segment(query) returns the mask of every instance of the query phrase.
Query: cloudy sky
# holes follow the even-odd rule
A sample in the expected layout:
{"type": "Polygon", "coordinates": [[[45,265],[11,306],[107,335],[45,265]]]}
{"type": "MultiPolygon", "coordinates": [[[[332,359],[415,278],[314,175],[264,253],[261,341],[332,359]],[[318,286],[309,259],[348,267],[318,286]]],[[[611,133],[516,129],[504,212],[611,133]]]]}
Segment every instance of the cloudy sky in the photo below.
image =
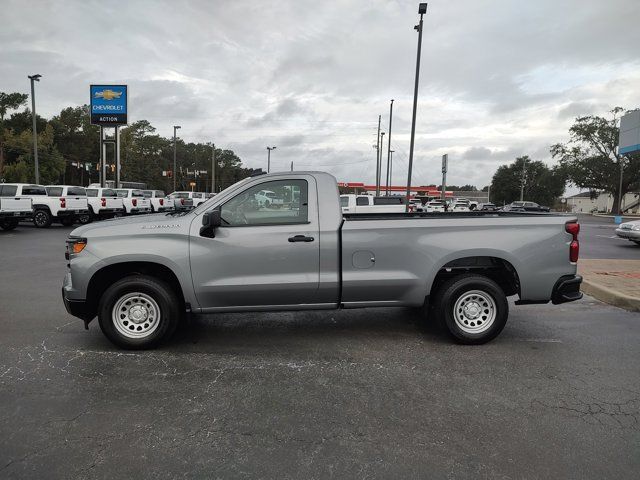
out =
{"type": "MultiPolygon", "coordinates": [[[[390,99],[395,99],[392,137],[395,185],[406,181],[417,35],[417,1],[372,0],[184,1],[129,1],[125,2],[0,0],[3,18],[0,33],[0,91],[29,91],[28,74],[39,73],[44,76],[37,88],[38,112],[50,117],[66,106],[88,103],[89,83],[128,83],[130,120],[149,119],[161,135],[171,136],[174,123],[182,126],[181,137],[186,141],[214,141],[218,146],[235,150],[249,167],[266,167],[266,145],[278,146],[272,157],[272,170],[286,170],[293,160],[297,169],[319,169],[331,172],[341,181],[374,182],[377,120],[382,115],[382,130],[387,131],[390,99]]],[[[449,183],[486,185],[496,168],[522,154],[551,163],[548,145],[567,139],[567,130],[576,115],[606,113],[612,106],[640,107],[640,2],[636,0],[438,0],[430,2],[425,21],[415,152],[414,185],[440,182],[440,156],[448,152],[450,161],[449,183]]]]}

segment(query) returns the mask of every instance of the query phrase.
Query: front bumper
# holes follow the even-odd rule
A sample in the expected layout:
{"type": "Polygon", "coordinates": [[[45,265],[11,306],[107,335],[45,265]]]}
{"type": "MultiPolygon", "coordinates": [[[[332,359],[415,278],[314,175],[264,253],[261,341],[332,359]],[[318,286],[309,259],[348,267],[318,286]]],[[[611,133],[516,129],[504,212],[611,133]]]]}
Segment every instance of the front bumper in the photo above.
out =
{"type": "Polygon", "coordinates": [[[69,314],[81,319],[87,324],[89,322],[95,317],[97,313],[94,307],[88,303],[85,299],[77,299],[69,297],[69,292],[74,292],[70,273],[67,273],[64,278],[61,292],[63,301],[65,308],[69,314]]]}
{"type": "Polygon", "coordinates": [[[632,240],[640,241],[640,231],[638,231],[630,229],[622,229],[618,228],[614,231],[618,236],[625,239],[632,240]]]}
{"type": "Polygon", "coordinates": [[[553,304],[559,304],[574,301],[581,299],[584,295],[580,291],[580,285],[582,282],[582,277],[579,275],[566,275],[559,279],[554,286],[551,299],[553,304]]]}

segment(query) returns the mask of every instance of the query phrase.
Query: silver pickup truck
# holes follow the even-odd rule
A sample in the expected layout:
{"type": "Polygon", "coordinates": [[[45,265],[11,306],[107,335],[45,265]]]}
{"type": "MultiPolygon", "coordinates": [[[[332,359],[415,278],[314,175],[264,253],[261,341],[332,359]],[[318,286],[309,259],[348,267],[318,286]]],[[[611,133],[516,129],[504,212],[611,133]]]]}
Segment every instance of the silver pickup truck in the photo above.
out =
{"type": "Polygon", "coordinates": [[[576,275],[579,225],[574,216],[516,212],[405,213],[344,215],[341,211],[336,180],[329,174],[317,172],[289,172],[255,176],[242,180],[191,211],[129,218],[84,226],[72,231],[67,241],[68,270],[61,291],[67,311],[88,323],[97,315],[102,332],[117,346],[136,349],[153,347],[170,336],[186,313],[299,310],[405,306],[427,306],[428,313],[438,318],[458,343],[481,344],[498,336],[508,318],[508,296],[518,296],[517,304],[552,302],[556,304],[579,299],[581,278],[576,275]],[[270,208],[256,202],[256,195],[265,190],[274,191],[288,202],[289,208],[270,208]]]}

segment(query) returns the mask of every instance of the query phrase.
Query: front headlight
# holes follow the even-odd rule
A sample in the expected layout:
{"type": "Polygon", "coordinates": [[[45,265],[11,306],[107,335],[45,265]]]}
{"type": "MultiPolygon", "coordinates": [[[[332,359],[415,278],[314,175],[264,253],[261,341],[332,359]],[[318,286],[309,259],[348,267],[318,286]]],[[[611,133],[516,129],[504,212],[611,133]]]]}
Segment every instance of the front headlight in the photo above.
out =
{"type": "Polygon", "coordinates": [[[636,231],[640,231],[640,225],[636,225],[632,227],[632,230],[636,231]]]}

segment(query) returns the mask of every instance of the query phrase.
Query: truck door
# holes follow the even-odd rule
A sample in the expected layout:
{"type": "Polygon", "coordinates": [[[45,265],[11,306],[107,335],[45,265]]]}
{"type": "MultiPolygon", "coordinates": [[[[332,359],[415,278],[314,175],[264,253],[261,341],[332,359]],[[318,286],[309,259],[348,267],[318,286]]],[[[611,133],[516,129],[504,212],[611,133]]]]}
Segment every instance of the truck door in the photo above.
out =
{"type": "Polygon", "coordinates": [[[319,261],[319,219],[315,180],[312,176],[299,175],[281,180],[271,180],[252,185],[219,206],[221,210],[222,226],[216,229],[214,238],[200,237],[201,216],[196,217],[191,227],[190,258],[193,281],[196,295],[201,308],[214,310],[218,308],[307,304],[317,303],[320,270],[319,261]],[[267,206],[255,198],[261,190],[273,191],[284,202],[267,206]]]}

